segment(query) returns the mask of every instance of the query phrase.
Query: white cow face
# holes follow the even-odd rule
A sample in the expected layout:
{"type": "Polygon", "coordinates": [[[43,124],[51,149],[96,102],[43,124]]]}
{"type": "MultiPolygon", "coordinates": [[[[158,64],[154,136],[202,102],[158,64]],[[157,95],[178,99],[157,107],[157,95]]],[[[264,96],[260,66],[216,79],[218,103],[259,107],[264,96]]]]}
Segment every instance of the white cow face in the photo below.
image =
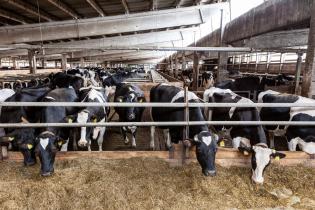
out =
{"type": "Polygon", "coordinates": [[[245,154],[246,152],[252,154],[251,160],[252,172],[252,181],[257,184],[263,184],[264,181],[263,174],[265,170],[270,163],[271,162],[271,158],[284,158],[285,154],[277,152],[274,150],[267,147],[267,145],[263,144],[258,144],[254,146],[250,148],[251,147],[239,147],[239,150],[245,154]]]}

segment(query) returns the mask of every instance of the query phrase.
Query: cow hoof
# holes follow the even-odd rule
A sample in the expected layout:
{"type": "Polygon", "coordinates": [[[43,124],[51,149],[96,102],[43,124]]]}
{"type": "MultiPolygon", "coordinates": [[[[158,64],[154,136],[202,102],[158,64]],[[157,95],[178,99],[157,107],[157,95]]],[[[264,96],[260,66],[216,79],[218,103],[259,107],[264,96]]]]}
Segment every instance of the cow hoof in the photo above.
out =
{"type": "Polygon", "coordinates": [[[78,145],[80,147],[86,147],[87,146],[87,142],[80,142],[79,140],[78,145]]]}

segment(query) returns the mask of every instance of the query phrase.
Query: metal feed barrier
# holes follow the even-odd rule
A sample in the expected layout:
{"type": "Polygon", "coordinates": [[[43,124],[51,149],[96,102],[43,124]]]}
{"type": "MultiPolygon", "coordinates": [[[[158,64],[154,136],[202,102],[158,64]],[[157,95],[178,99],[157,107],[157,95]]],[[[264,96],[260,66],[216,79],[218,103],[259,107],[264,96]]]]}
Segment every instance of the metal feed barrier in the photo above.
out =
{"type": "MultiPolygon", "coordinates": [[[[187,99],[188,95],[185,95],[186,102],[182,103],[118,103],[114,102],[102,103],[70,102],[0,102],[0,106],[5,106],[18,107],[22,106],[37,107],[60,106],[83,107],[99,107],[101,106],[110,107],[185,107],[185,121],[155,122],[115,122],[93,123],[1,123],[0,127],[5,128],[46,127],[103,127],[138,126],[151,127],[151,137],[154,136],[155,126],[184,126],[184,136],[188,137],[188,127],[196,125],[283,125],[306,126],[315,126],[315,122],[303,121],[298,122],[278,121],[189,121],[189,108],[196,107],[210,108],[219,107],[294,107],[315,108],[315,103],[300,104],[284,103],[234,103],[189,103],[187,99]]],[[[97,152],[66,152],[68,153],[59,152],[56,159],[69,159],[78,158],[82,155],[85,157],[96,157],[106,159],[128,158],[135,157],[158,157],[169,161],[173,165],[180,165],[193,160],[194,154],[190,152],[181,144],[174,146],[170,152],[163,151],[145,152],[97,152]]],[[[242,155],[234,149],[220,148],[217,157],[217,162],[224,166],[229,166],[233,165],[240,166],[248,166],[250,162],[249,158],[242,155]]],[[[303,164],[307,166],[315,167],[315,159],[314,155],[309,155],[303,152],[284,152],[288,157],[280,160],[279,163],[285,165],[290,165],[303,164]]],[[[21,154],[14,152],[8,153],[5,147],[2,146],[0,158],[18,161],[23,159],[21,154]]]]}

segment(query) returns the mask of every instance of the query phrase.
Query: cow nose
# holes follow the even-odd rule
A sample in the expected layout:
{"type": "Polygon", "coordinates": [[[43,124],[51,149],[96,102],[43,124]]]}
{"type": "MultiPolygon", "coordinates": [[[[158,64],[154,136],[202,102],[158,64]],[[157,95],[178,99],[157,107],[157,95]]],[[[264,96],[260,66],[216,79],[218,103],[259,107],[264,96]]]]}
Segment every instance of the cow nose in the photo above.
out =
{"type": "Polygon", "coordinates": [[[206,176],[210,176],[212,177],[216,176],[216,171],[214,170],[206,170],[204,172],[203,170],[203,174],[206,176]]]}
{"type": "Polygon", "coordinates": [[[135,117],[135,115],[134,114],[130,114],[129,117],[129,119],[134,119],[135,117]]]}
{"type": "Polygon", "coordinates": [[[44,177],[48,177],[52,175],[52,172],[43,172],[40,174],[44,177]]]}

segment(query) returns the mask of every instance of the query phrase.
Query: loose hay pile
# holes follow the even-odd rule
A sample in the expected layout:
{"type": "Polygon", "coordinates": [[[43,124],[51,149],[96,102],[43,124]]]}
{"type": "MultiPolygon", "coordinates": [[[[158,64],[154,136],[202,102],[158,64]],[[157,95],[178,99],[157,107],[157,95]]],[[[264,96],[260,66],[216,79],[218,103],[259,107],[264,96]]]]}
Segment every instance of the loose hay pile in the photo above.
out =
{"type": "Polygon", "coordinates": [[[265,185],[261,187],[254,187],[250,180],[250,168],[226,168],[218,167],[218,175],[214,177],[204,177],[198,164],[193,163],[182,168],[170,168],[168,164],[162,160],[134,158],[129,160],[120,160],[78,159],[70,161],[58,161],[55,168],[55,175],[48,178],[42,178],[39,174],[39,167],[26,168],[16,163],[0,163],[0,209],[7,209],[127,209],[205,209],[252,208],[295,207],[305,209],[315,209],[315,170],[301,167],[288,167],[272,166],[267,169],[265,176],[265,185]]]}

